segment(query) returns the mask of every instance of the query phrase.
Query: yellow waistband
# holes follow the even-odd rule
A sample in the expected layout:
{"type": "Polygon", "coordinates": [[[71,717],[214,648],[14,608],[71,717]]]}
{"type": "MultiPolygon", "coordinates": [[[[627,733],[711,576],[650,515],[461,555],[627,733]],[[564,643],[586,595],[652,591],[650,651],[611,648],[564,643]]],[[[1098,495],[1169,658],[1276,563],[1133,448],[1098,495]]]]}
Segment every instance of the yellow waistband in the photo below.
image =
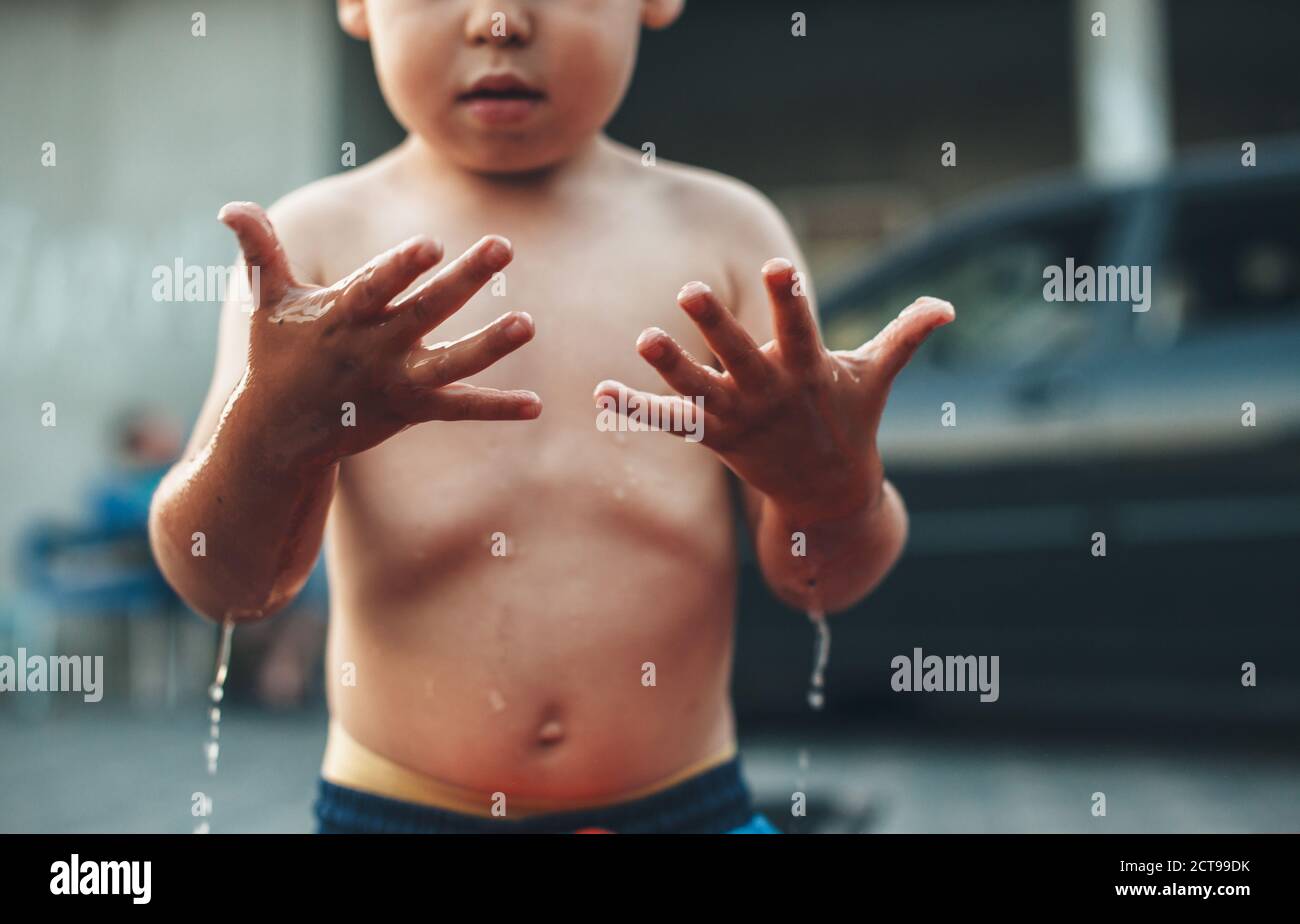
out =
{"type": "MultiPolygon", "coordinates": [[[[351,737],[338,721],[331,719],[321,773],[331,783],[390,798],[481,817],[492,817],[493,794],[448,784],[398,764],[374,752],[351,737]]],[[[507,809],[511,818],[609,805],[647,797],[726,762],[735,755],[736,749],[733,742],[726,749],[646,787],[599,800],[526,800],[510,797],[507,809]]]]}

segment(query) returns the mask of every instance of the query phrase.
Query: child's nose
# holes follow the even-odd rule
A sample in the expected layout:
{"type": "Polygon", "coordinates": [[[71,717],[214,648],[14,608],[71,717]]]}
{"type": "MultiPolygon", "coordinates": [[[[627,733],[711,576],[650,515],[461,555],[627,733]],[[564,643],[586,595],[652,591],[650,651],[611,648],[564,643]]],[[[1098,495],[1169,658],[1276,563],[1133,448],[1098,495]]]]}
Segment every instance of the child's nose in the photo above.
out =
{"type": "Polygon", "coordinates": [[[506,0],[473,0],[465,22],[465,35],[467,42],[474,45],[524,46],[532,40],[532,14],[528,11],[526,3],[506,0]]]}

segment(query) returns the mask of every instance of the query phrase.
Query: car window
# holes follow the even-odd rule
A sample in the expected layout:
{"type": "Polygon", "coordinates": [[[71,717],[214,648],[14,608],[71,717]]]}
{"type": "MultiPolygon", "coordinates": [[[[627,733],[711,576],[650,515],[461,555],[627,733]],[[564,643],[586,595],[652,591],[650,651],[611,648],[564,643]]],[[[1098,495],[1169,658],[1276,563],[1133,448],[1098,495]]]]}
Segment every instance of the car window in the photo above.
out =
{"type": "Polygon", "coordinates": [[[1174,341],[1191,336],[1215,333],[1233,325],[1300,315],[1300,183],[1293,180],[1194,191],[1184,195],[1175,207],[1169,246],[1154,270],[1154,308],[1149,317],[1138,318],[1139,331],[1149,340],[1174,341]]]}
{"type": "Polygon", "coordinates": [[[1044,300],[1044,270],[1049,266],[1064,266],[1068,257],[1078,265],[1101,263],[1103,241],[1109,228],[1109,210],[1095,206],[1088,210],[1002,228],[992,227],[986,233],[973,235],[885,284],[862,290],[844,301],[825,322],[827,343],[834,349],[851,349],[869,339],[919,295],[933,295],[953,302],[960,320],[926,345],[923,353],[927,361],[941,366],[1004,365],[1083,342],[1098,321],[1099,306],[1087,303],[1044,300]]]}

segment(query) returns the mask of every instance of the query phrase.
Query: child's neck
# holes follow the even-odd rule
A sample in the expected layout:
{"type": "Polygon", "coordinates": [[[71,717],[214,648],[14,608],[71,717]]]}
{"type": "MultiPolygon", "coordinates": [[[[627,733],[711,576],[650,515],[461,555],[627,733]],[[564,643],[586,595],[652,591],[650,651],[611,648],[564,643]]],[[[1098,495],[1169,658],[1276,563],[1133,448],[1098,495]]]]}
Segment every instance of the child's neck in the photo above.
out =
{"type": "Polygon", "coordinates": [[[418,136],[411,133],[393,152],[396,163],[415,182],[425,181],[442,188],[453,178],[456,186],[472,195],[508,196],[529,199],[550,197],[576,184],[586,181],[618,157],[617,144],[603,134],[595,134],[581,147],[562,160],[534,170],[508,173],[494,173],[475,171],[456,163],[418,136]]]}

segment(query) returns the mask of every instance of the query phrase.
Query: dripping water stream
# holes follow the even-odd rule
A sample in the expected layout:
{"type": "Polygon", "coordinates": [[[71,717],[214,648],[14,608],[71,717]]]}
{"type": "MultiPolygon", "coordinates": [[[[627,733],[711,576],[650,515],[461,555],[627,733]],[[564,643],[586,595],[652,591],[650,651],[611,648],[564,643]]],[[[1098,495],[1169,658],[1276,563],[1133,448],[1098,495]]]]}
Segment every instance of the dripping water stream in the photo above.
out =
{"type": "Polygon", "coordinates": [[[825,613],[819,610],[810,610],[807,614],[816,631],[814,647],[814,662],[807,699],[812,710],[821,710],[825,701],[824,689],[825,681],[825,672],[830,652],[831,636],[825,613]]]}

